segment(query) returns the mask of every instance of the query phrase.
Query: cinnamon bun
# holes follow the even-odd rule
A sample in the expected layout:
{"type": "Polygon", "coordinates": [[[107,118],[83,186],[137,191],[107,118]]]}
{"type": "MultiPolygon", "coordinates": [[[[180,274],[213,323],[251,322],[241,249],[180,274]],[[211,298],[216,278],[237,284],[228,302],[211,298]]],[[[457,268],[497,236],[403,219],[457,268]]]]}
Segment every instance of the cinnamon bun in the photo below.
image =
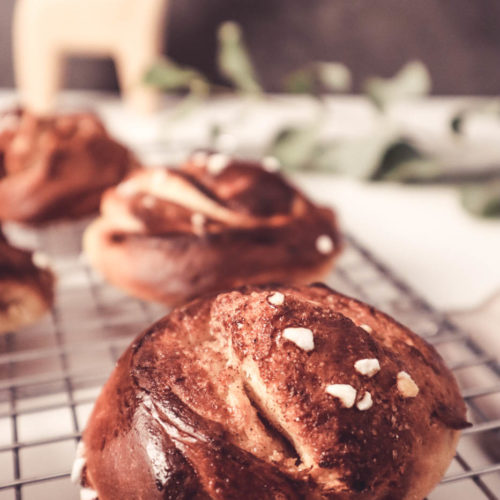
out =
{"type": "Polygon", "coordinates": [[[442,477],[454,454],[461,428],[467,427],[465,406],[453,376],[433,347],[393,319],[370,306],[319,285],[305,286],[251,286],[198,299],[177,309],[139,335],[123,355],[101,393],[83,435],[74,473],[89,499],[112,500],[119,498],[149,499],[319,499],[422,500],[442,477]]]}
{"type": "Polygon", "coordinates": [[[44,255],[37,252],[33,253],[13,247],[8,243],[0,228],[0,333],[10,331],[34,322],[49,309],[53,301],[53,293],[54,277],[49,268],[48,260],[44,255]]]}
{"type": "Polygon", "coordinates": [[[276,172],[268,172],[263,164],[234,159],[220,154],[197,153],[178,169],[144,169],[133,173],[122,183],[106,192],[101,203],[101,216],[88,228],[84,237],[84,248],[91,263],[113,284],[140,298],[171,304],[176,304],[206,292],[217,291],[248,283],[285,282],[309,282],[321,279],[331,268],[341,249],[341,240],[335,216],[332,210],[314,204],[276,172]]]}
{"type": "Polygon", "coordinates": [[[0,220],[13,221],[31,224],[43,223],[57,219],[77,218],[97,212],[101,196],[105,189],[121,181],[130,169],[134,161],[128,150],[110,137],[101,121],[93,114],[87,113],[40,117],[26,111],[16,111],[3,114],[0,120],[0,220]]]}

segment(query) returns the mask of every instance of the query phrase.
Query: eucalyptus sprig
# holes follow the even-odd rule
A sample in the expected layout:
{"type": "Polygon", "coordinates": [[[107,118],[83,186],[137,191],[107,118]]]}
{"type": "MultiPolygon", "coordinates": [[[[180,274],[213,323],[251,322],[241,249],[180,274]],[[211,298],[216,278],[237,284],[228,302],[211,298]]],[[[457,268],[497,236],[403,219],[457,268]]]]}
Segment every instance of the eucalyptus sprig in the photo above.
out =
{"type": "Polygon", "coordinates": [[[420,61],[411,61],[406,64],[391,78],[372,77],[368,78],[364,84],[364,89],[366,94],[379,109],[384,110],[392,104],[400,100],[424,96],[428,95],[431,89],[431,77],[425,65],[420,61]]]}
{"type": "MultiPolygon", "coordinates": [[[[275,156],[286,168],[328,171],[371,181],[416,182],[443,182],[444,177],[439,160],[426,153],[401,131],[388,112],[393,104],[403,99],[418,98],[428,95],[431,88],[431,76],[421,61],[412,61],[406,64],[391,78],[372,77],[367,79],[363,86],[366,96],[378,111],[379,126],[367,136],[348,139],[327,139],[322,132],[328,115],[327,98],[334,93],[350,91],[352,78],[349,69],[341,63],[317,61],[305,65],[290,73],[284,82],[284,92],[309,95],[314,103],[316,112],[308,122],[282,126],[269,141],[266,153],[275,156]]],[[[245,97],[266,99],[239,25],[233,22],[224,22],[218,29],[217,67],[221,76],[227,81],[227,86],[214,83],[196,69],[179,65],[167,58],[159,61],[149,69],[144,78],[147,84],[168,92],[175,92],[185,95],[170,116],[171,120],[182,118],[196,110],[207,97],[217,92],[234,93],[245,97]]],[[[500,217],[500,181],[471,184],[468,179],[458,182],[453,183],[461,185],[461,197],[463,205],[472,215],[484,217],[500,217]]],[[[450,121],[450,131],[459,135],[470,116],[479,113],[493,114],[500,118],[500,100],[493,100],[484,104],[468,106],[457,111],[450,121]]],[[[213,145],[219,136],[225,132],[225,124],[215,123],[209,128],[213,145]]],[[[245,118],[245,111],[238,115],[238,121],[245,118]]]]}
{"type": "MultiPolygon", "coordinates": [[[[218,43],[217,56],[217,65],[220,75],[228,82],[227,86],[212,82],[204,75],[194,68],[179,65],[170,59],[165,58],[158,61],[145,73],[144,78],[145,84],[167,92],[175,92],[184,96],[169,115],[169,126],[172,127],[176,120],[182,119],[196,110],[210,96],[220,92],[226,93],[235,93],[241,96],[247,96],[258,97],[262,96],[262,88],[258,80],[256,71],[245,43],[241,29],[237,23],[229,21],[221,24],[218,29],[217,36],[218,43]]],[[[219,123],[212,123],[210,127],[210,143],[212,147],[216,147],[219,138],[224,132],[224,126],[219,123]]],[[[246,110],[242,110],[238,117],[241,121],[246,110]]]]}
{"type": "Polygon", "coordinates": [[[190,95],[207,96],[219,91],[230,92],[237,92],[243,94],[258,94],[263,91],[256,77],[256,72],[242,35],[241,29],[235,22],[226,22],[221,24],[218,30],[218,51],[217,62],[219,71],[232,85],[225,86],[211,82],[205,75],[193,68],[179,65],[170,59],[165,58],[158,61],[149,68],[143,79],[145,84],[167,92],[178,92],[183,91],[190,95]]]}
{"type": "Polygon", "coordinates": [[[468,211],[470,213],[479,217],[492,218],[500,217],[500,180],[496,180],[488,183],[476,184],[467,185],[461,189],[461,200],[463,205],[468,211]]]}
{"type": "Polygon", "coordinates": [[[486,101],[471,103],[466,106],[461,107],[458,111],[453,114],[450,120],[450,127],[453,132],[458,135],[463,133],[467,123],[472,118],[478,116],[486,116],[493,117],[500,120],[500,99],[496,98],[493,98],[486,101]]]}
{"type": "MultiPolygon", "coordinates": [[[[392,104],[398,100],[424,96],[431,90],[430,77],[424,65],[416,60],[407,64],[392,78],[371,77],[365,82],[367,96],[380,112],[381,125],[368,135],[354,139],[328,140],[322,139],[320,119],[324,119],[324,114],[318,113],[319,119],[304,125],[289,126],[285,129],[279,131],[270,143],[268,154],[274,155],[286,166],[297,169],[302,168],[329,171],[368,180],[389,180],[403,182],[417,181],[431,178],[439,172],[438,163],[419,150],[417,146],[400,132],[385,114],[392,104]]],[[[330,63],[316,62],[293,72],[287,77],[285,88],[290,92],[305,93],[315,97],[325,107],[324,98],[335,92],[350,90],[351,76],[348,68],[339,63],[330,63]]]]}
{"type": "Polygon", "coordinates": [[[262,88],[257,79],[256,71],[243,38],[242,31],[239,25],[234,22],[225,22],[219,27],[218,34],[218,39],[219,45],[217,59],[218,67],[221,74],[230,81],[236,90],[242,93],[255,94],[262,94],[262,88]]]}
{"type": "Polygon", "coordinates": [[[290,73],[285,80],[284,87],[285,91],[291,93],[301,93],[313,95],[320,95],[324,92],[345,92],[350,90],[352,77],[348,68],[344,64],[333,62],[312,62],[290,73]]]}

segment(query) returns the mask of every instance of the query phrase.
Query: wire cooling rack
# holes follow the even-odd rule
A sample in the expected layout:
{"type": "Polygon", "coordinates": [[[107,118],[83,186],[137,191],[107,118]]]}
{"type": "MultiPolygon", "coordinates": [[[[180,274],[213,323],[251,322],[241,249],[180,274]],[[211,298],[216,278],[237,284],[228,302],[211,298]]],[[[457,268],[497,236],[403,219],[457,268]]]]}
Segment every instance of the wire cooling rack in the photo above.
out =
{"type": "MultiPolygon", "coordinates": [[[[16,241],[45,252],[50,258],[58,279],[55,307],[42,321],[30,327],[0,337],[0,499],[78,499],[78,490],[70,481],[70,470],[77,442],[98,392],[122,351],[135,335],[166,312],[162,307],[142,302],[129,297],[103,282],[89,267],[80,254],[80,239],[85,222],[74,224],[63,224],[36,231],[14,229],[10,233],[16,241]]],[[[369,302],[397,318],[435,345],[457,376],[469,409],[469,418],[475,425],[463,433],[456,456],[443,481],[429,497],[434,500],[443,499],[500,499],[500,367],[489,354],[479,348],[467,334],[430,306],[353,238],[348,236],[346,249],[326,283],[342,292],[369,302]]]]}

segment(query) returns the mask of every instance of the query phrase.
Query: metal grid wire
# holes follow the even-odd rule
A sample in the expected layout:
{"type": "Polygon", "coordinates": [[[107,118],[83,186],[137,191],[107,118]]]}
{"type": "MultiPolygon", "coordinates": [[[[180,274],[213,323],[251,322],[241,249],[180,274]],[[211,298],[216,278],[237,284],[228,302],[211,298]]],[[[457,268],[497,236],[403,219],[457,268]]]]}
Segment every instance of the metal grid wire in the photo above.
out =
{"type": "MultiPolygon", "coordinates": [[[[166,312],[164,308],[128,297],[104,282],[88,266],[80,254],[80,238],[85,222],[74,224],[63,224],[36,231],[18,230],[11,235],[28,246],[40,249],[50,256],[58,281],[55,307],[41,323],[0,337],[0,500],[78,498],[77,489],[70,483],[69,474],[76,444],[100,387],[111,371],[120,353],[135,335],[166,312]]],[[[474,343],[467,334],[430,306],[353,238],[348,237],[348,243],[335,271],[326,282],[338,290],[371,303],[395,317],[435,345],[459,380],[474,426],[464,432],[455,458],[443,481],[428,498],[435,500],[448,498],[453,494],[455,499],[500,499],[500,369],[494,359],[474,343]]]]}

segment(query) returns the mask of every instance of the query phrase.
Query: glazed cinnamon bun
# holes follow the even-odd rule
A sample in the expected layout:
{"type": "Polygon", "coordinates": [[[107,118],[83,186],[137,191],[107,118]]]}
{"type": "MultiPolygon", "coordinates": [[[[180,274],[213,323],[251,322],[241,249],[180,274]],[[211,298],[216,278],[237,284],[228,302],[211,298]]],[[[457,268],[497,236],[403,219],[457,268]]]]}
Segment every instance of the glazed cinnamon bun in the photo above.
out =
{"type": "Polygon", "coordinates": [[[8,243],[0,228],[0,333],[15,330],[20,327],[34,322],[49,309],[53,301],[53,293],[54,277],[48,266],[48,260],[44,255],[37,252],[33,253],[13,247],[8,243]]]}
{"type": "Polygon", "coordinates": [[[285,282],[309,282],[321,279],[331,268],[341,249],[341,239],[333,210],[315,205],[278,173],[268,171],[265,164],[234,159],[222,154],[197,153],[178,169],[144,169],[133,173],[122,183],[106,192],[101,203],[101,215],[88,229],[84,238],[84,248],[91,263],[113,284],[140,298],[171,304],[176,304],[205,292],[217,291],[248,283],[285,282]]]}
{"type": "Polygon", "coordinates": [[[0,120],[0,220],[37,224],[59,219],[76,218],[97,212],[101,196],[105,189],[121,181],[135,163],[128,150],[110,137],[101,121],[91,113],[72,114],[47,117],[39,117],[28,112],[18,110],[3,114],[0,120]]]}
{"type": "Polygon", "coordinates": [[[467,427],[465,406],[453,377],[434,348],[399,323],[370,306],[319,285],[305,286],[251,286],[198,299],[177,309],[139,335],[123,355],[101,393],[83,435],[73,476],[84,487],[85,497],[106,500],[121,498],[148,499],[249,499],[422,500],[442,477],[453,456],[461,428],[467,427]]]}

